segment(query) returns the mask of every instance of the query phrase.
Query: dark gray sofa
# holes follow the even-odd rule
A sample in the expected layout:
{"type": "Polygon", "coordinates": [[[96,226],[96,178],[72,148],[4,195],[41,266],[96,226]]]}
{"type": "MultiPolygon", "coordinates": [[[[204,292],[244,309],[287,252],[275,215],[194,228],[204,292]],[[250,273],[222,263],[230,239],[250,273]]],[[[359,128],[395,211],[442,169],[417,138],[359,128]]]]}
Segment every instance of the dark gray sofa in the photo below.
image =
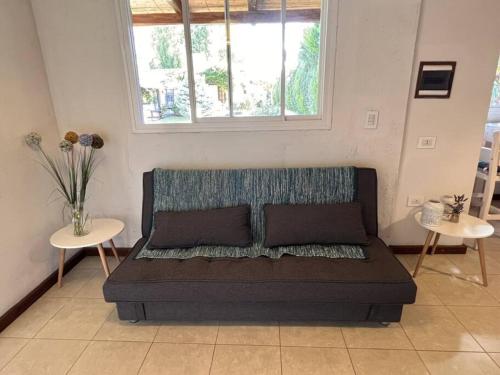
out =
{"type": "Polygon", "coordinates": [[[279,259],[262,258],[195,258],[183,260],[171,259],[134,259],[148,239],[152,229],[153,209],[153,172],[145,172],[143,180],[144,194],[143,198],[142,237],[133,248],[130,254],[113,272],[103,286],[105,301],[116,303],[119,317],[123,320],[152,320],[195,321],[199,320],[236,321],[363,321],[392,322],[400,320],[403,305],[414,303],[416,294],[416,286],[411,277],[385,244],[378,238],[377,211],[377,179],[375,169],[357,169],[357,200],[363,205],[363,221],[371,243],[364,247],[367,260],[343,259],[334,259],[319,257],[284,256],[279,259]]]}

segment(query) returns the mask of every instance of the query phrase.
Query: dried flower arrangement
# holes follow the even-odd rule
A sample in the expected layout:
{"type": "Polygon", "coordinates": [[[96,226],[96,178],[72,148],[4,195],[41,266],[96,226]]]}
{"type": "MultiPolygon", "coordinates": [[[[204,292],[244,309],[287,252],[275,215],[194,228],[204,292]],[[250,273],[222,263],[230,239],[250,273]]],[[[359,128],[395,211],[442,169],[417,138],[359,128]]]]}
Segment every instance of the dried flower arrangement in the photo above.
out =
{"type": "Polygon", "coordinates": [[[71,131],[66,133],[65,137],[59,144],[59,148],[62,154],[62,158],[54,158],[47,154],[42,146],[42,138],[38,133],[32,132],[25,136],[25,141],[27,145],[35,151],[39,153],[41,164],[47,171],[56,183],[58,192],[66,202],[67,206],[71,208],[73,228],[73,232],[75,236],[80,236],[85,234],[85,226],[87,221],[88,215],[84,215],[84,206],[88,184],[92,176],[96,166],[96,150],[101,149],[104,145],[103,139],[98,135],[81,134],[80,136],[76,133],[71,131]]]}

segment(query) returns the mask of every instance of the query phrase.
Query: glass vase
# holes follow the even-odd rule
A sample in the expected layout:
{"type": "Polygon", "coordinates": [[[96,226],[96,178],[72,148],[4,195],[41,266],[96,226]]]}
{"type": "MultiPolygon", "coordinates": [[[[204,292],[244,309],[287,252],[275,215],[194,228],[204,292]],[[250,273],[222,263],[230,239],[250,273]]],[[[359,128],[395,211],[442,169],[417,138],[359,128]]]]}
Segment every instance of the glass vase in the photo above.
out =
{"type": "Polygon", "coordinates": [[[86,234],[85,228],[86,220],[86,214],[85,216],[83,207],[73,207],[72,210],[72,218],[73,232],[74,236],[82,236],[86,234]]]}

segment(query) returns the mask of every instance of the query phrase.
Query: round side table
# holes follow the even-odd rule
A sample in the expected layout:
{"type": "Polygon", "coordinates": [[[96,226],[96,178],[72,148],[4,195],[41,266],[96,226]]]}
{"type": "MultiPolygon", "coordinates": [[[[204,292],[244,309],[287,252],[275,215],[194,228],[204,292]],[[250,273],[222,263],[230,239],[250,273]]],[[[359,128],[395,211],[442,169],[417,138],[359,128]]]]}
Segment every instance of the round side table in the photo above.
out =
{"type": "Polygon", "coordinates": [[[73,227],[71,224],[55,232],[50,238],[50,244],[59,249],[59,260],[58,283],[60,288],[62,285],[62,279],[64,268],[65,253],[67,249],[82,248],[92,246],[97,246],[97,247],[104,271],[107,277],[110,273],[102,243],[109,241],[115,258],[120,261],[117,251],[112,239],[114,237],[123,231],[124,227],[124,223],[120,220],[105,218],[93,219],[91,225],[91,229],[89,233],[83,236],[73,236],[73,227]]]}
{"type": "Polygon", "coordinates": [[[415,220],[424,228],[428,230],[427,237],[423,248],[414,272],[413,277],[417,276],[419,269],[428,250],[433,237],[435,236],[432,247],[431,254],[434,254],[438,244],[441,235],[462,238],[476,239],[479,255],[483,281],[483,285],[487,286],[487,279],[483,239],[490,236],[494,233],[494,227],[487,222],[476,217],[461,213],[459,222],[455,223],[443,220],[439,226],[428,226],[421,223],[421,212],[415,213],[415,220]]]}

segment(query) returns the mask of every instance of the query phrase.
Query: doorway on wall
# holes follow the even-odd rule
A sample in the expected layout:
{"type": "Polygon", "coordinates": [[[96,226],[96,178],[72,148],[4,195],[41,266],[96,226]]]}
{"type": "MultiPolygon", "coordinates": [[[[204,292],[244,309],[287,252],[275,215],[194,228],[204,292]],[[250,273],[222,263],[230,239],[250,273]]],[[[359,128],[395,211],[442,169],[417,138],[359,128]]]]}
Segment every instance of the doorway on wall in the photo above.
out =
{"type": "Polygon", "coordinates": [[[499,61],[493,85],[492,93],[486,126],[485,131],[485,138],[486,142],[491,142],[491,138],[493,133],[500,130],[500,58],[499,61]]]}
{"type": "Polygon", "coordinates": [[[494,221],[496,232],[500,236],[500,168],[499,164],[500,160],[500,57],[499,59],[495,77],[493,83],[492,93],[490,103],[479,160],[471,208],[471,213],[476,215],[486,220],[490,220],[494,221]]]}

